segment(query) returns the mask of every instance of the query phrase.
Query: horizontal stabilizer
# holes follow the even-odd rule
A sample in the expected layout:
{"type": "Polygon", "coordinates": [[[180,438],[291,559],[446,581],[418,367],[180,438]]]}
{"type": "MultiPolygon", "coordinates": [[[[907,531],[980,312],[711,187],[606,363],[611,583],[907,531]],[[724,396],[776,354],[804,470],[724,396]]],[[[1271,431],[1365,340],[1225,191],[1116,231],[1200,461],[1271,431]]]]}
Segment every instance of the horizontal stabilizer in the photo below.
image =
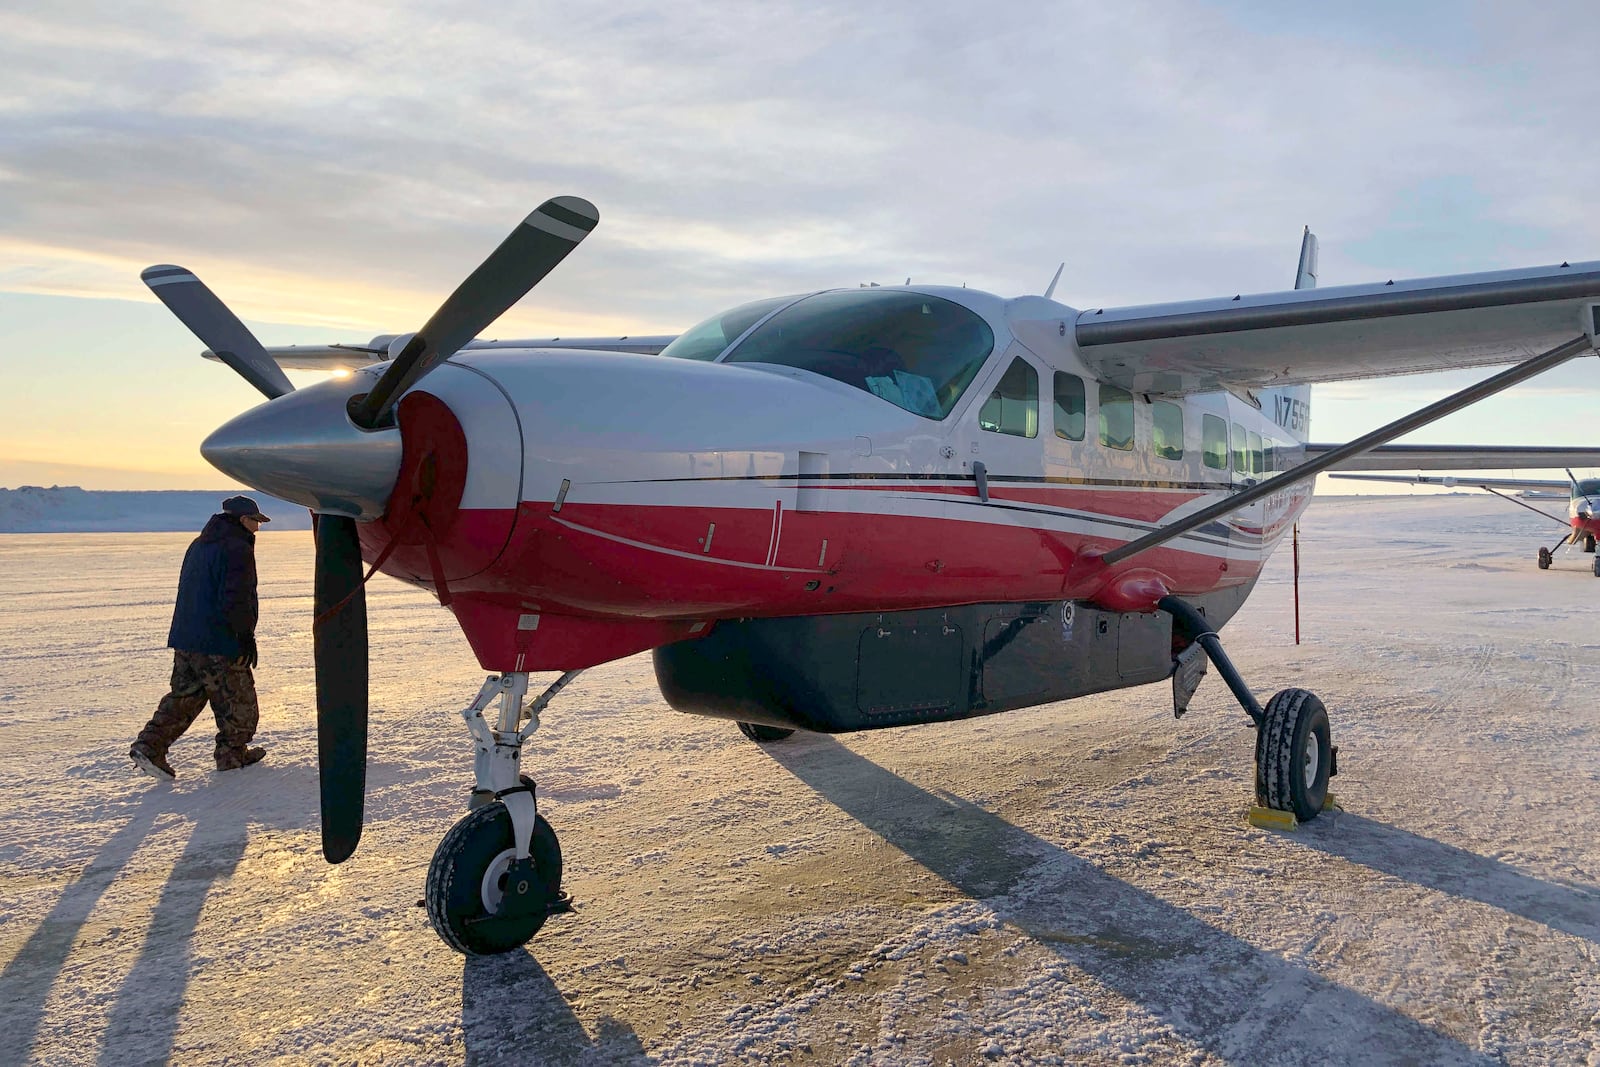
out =
{"type": "Polygon", "coordinates": [[[1335,474],[1329,478],[1434,486],[1444,488],[1471,488],[1525,490],[1558,490],[1564,492],[1570,490],[1572,483],[1567,480],[1496,478],[1415,475],[1335,474]]]}
{"type": "MultiPolygon", "coordinates": [[[[1341,471],[1448,470],[1555,469],[1570,467],[1600,467],[1600,448],[1545,446],[1474,446],[1401,444],[1380,446],[1335,464],[1331,469],[1341,471]]],[[[1306,460],[1313,460],[1340,446],[1332,444],[1306,444],[1306,460]]],[[[1570,483],[1563,480],[1555,484],[1564,488],[1570,483]]]]}

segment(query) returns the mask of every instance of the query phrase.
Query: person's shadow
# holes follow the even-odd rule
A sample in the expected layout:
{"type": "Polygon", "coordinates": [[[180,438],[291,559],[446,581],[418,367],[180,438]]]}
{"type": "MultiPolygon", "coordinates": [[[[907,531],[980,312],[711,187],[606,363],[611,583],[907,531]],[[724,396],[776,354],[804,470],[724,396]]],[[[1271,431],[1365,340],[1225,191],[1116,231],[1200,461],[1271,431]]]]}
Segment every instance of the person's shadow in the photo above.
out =
{"type": "Polygon", "coordinates": [[[524,947],[494,956],[466,957],[463,977],[462,1028],[468,1066],[485,1067],[502,1064],[513,1065],[651,1064],[659,1061],[647,1056],[636,1034],[625,1023],[605,1017],[591,1038],[549,975],[524,947]]]}
{"type": "Polygon", "coordinates": [[[101,1064],[160,1063],[171,1059],[192,965],[194,933],[212,886],[232,876],[245,852],[252,829],[302,829],[315,826],[315,768],[262,766],[233,774],[249,774],[248,790],[244,779],[230,778],[202,785],[216,793],[197,804],[194,795],[160,784],[131,787],[127,818],[59,896],[50,911],[0,974],[0,1064],[27,1062],[40,1044],[46,1005],[100,899],[160,823],[163,831],[176,819],[189,822],[187,843],[164,883],[134,963],[110,1001],[110,1012],[97,1057],[101,1064]],[[251,800],[267,792],[308,798],[276,825],[264,821],[251,800]]]}
{"type": "Polygon", "coordinates": [[[823,735],[796,735],[792,741],[765,749],[776,762],[895,847],[972,898],[983,900],[997,915],[1167,1025],[1186,1041],[1231,1061],[1244,1057],[1279,1063],[1415,1063],[1422,1062],[1493,1063],[1494,1059],[1393,1009],[1261,949],[960,798],[927,792],[823,735]]]}

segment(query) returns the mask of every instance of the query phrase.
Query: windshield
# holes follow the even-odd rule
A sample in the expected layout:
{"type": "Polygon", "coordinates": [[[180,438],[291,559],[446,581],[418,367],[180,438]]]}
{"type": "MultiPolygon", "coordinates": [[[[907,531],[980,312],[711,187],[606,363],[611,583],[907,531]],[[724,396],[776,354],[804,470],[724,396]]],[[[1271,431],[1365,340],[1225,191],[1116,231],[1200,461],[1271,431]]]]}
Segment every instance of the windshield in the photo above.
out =
{"type": "Polygon", "coordinates": [[[947,416],[995,346],[992,330],[977,314],[951,301],[914,293],[866,289],[820,293],[796,302],[765,321],[732,351],[724,362],[767,363],[809,370],[871,393],[913,413],[937,420],[947,416]]]}
{"type": "Polygon", "coordinates": [[[1600,479],[1584,479],[1574,483],[1572,494],[1573,498],[1593,496],[1600,496],[1600,479]]]}
{"type": "Polygon", "coordinates": [[[715,360],[728,346],[751,326],[774,309],[792,301],[793,297],[786,296],[747,303],[713,317],[695,326],[669,343],[659,354],[669,356],[706,361],[715,360]]]}

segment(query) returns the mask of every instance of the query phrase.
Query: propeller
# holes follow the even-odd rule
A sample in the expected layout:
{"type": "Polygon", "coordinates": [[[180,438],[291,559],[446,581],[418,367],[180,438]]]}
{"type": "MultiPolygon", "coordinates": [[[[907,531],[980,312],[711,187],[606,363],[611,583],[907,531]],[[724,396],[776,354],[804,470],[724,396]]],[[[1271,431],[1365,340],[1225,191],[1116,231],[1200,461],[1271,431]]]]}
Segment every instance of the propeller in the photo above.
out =
{"type": "Polygon", "coordinates": [[[351,419],[360,427],[375,428],[384,421],[401,395],[432,369],[477,336],[558,265],[598,224],[598,213],[592,204],[578,197],[564,196],[549,200],[533,211],[469,277],[459,286],[418,333],[412,336],[365,398],[351,408],[351,419]]]}
{"type": "MultiPolygon", "coordinates": [[[[466,345],[556,267],[599,223],[593,204],[575,196],[550,199],[529,215],[453,292],[418,333],[395,343],[399,351],[369,392],[335,408],[338,426],[325,425],[326,416],[305,422],[307,412],[324,411],[318,385],[285,402],[294,412],[266,405],[231,422],[249,421],[249,444],[234,446],[241,452],[293,449],[300,489],[316,489],[313,500],[337,499],[350,485],[346,436],[368,437],[344,422],[345,415],[362,431],[393,426],[392,412],[401,396],[427,373],[466,345]]],[[[369,656],[363,566],[357,521],[347,515],[314,512],[316,550],[313,636],[317,697],[319,771],[323,853],[330,863],[340,863],[354,853],[362,832],[368,725],[369,656]]],[[[286,376],[249,331],[205,285],[184,268],[162,264],[145,269],[141,277],[163,303],[223,361],[272,400],[294,391],[286,376]]],[[[248,467],[236,475],[249,484],[248,467]]],[[[207,443],[229,431],[224,426],[207,443]]]]}
{"type": "Polygon", "coordinates": [[[363,820],[368,720],[368,692],[369,670],[367,620],[359,537],[354,518],[325,514],[318,516],[315,527],[316,550],[313,635],[317,702],[318,750],[323,853],[330,863],[340,863],[352,854],[360,838],[363,820]]]}
{"type": "Polygon", "coordinates": [[[163,264],[151,266],[141,272],[141,278],[163,304],[220,359],[269,399],[292,392],[294,388],[284,373],[249,330],[213,292],[191,272],[179,266],[163,264]]]}

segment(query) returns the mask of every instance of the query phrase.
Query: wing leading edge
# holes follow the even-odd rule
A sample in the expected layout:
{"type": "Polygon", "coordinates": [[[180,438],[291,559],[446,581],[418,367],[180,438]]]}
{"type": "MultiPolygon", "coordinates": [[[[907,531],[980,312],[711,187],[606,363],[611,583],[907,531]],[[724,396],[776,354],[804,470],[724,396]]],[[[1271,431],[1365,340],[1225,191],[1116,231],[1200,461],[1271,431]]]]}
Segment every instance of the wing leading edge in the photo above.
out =
{"type": "Polygon", "coordinates": [[[1080,356],[1100,377],[1134,391],[1169,394],[1289,385],[1483,366],[1520,361],[1594,329],[1588,305],[1600,300],[1600,261],[1556,266],[1232,297],[1192,302],[1092,310],[1079,313],[1074,329],[1080,356]]]}

